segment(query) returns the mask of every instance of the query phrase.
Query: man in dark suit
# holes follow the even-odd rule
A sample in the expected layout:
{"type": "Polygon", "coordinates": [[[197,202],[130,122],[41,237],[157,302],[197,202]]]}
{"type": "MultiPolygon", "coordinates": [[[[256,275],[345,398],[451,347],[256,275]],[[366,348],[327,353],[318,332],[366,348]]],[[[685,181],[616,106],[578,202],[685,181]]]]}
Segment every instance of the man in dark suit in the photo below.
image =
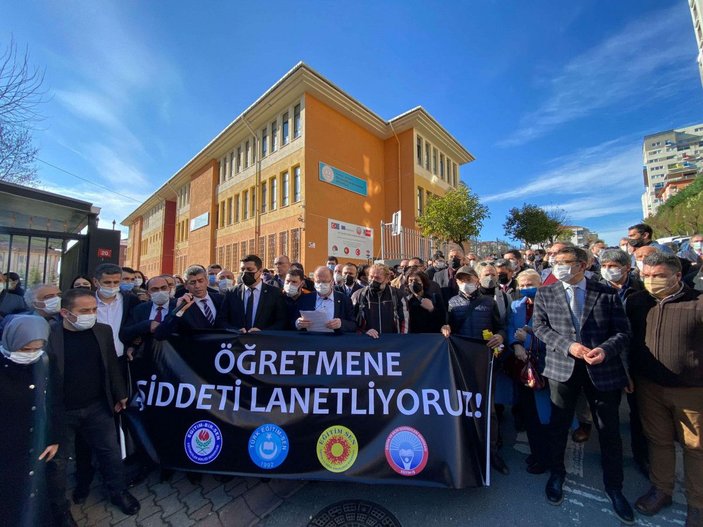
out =
{"type": "Polygon", "coordinates": [[[618,412],[622,391],[628,384],[623,358],[629,345],[629,328],[622,304],[616,290],[598,282],[586,279],[584,274],[588,264],[588,255],[582,248],[564,247],[555,254],[553,273],[558,282],[538,289],[534,305],[533,326],[535,335],[546,345],[546,363],[544,375],[548,377],[552,410],[549,428],[551,460],[551,474],[545,490],[549,503],[559,505],[563,500],[563,485],[565,477],[564,456],[569,426],[573,418],[577,398],[583,388],[591,408],[599,435],[605,490],[612,503],[614,512],[626,524],[635,523],[632,508],[622,493],[623,473],[623,459],[618,412]]]}
{"type": "Polygon", "coordinates": [[[341,293],[351,300],[352,294],[363,287],[357,280],[357,269],[355,265],[350,263],[348,263],[343,266],[342,273],[343,282],[335,287],[336,291],[341,293]]]}
{"type": "Polygon", "coordinates": [[[154,339],[163,340],[175,333],[186,333],[194,329],[210,329],[214,327],[216,319],[221,309],[223,299],[220,294],[211,292],[208,287],[208,280],[205,268],[199,265],[192,265],[186,269],[185,276],[187,293],[180,297],[171,312],[165,317],[164,321],[154,329],[154,339]]]}
{"type": "Polygon", "coordinates": [[[139,356],[149,356],[153,339],[153,334],[176,304],[175,299],[170,299],[169,292],[169,284],[163,276],[157,276],[149,280],[146,285],[147,290],[151,299],[138,305],[131,311],[125,325],[121,328],[120,335],[121,340],[127,344],[127,354],[131,357],[136,351],[139,356]]]}
{"type": "Polygon", "coordinates": [[[218,327],[237,330],[243,333],[269,329],[274,330],[287,330],[287,311],[282,295],[281,290],[276,287],[262,283],[262,261],[257,255],[247,255],[240,261],[240,268],[242,283],[225,294],[217,320],[218,327]]]}
{"type": "Polygon", "coordinates": [[[111,502],[127,515],[136,514],[140,508],[139,502],[128,492],[112,413],[120,413],[127,405],[127,386],[117,361],[111,329],[108,325],[97,323],[97,301],[92,291],[81,289],[72,289],[64,293],[61,303],[62,324],[53,324],[47,347],[47,352],[56,365],[58,391],[55,395],[65,408],[66,443],[62,444],[58,454],[49,464],[49,485],[52,510],[58,525],[75,525],[66,498],[66,463],[73,450],[72,442],[78,431],[96,454],[103,479],[109,490],[111,502]]]}
{"type": "Polygon", "coordinates": [[[300,315],[300,311],[321,311],[326,313],[327,320],[325,327],[336,332],[355,332],[357,328],[353,315],[351,300],[342,293],[334,290],[333,274],[327,266],[319,266],[314,273],[314,280],[315,294],[303,295],[297,301],[298,318],[295,323],[296,328],[300,330],[308,330],[312,322],[300,315]]]}

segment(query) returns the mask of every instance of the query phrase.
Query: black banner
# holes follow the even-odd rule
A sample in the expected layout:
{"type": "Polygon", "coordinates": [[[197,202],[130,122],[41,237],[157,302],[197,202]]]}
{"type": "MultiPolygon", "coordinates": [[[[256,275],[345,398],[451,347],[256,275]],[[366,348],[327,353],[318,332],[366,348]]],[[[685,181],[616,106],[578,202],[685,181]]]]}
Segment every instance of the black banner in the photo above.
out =
{"type": "Polygon", "coordinates": [[[223,332],[210,332],[189,336],[179,336],[155,346],[152,357],[146,358],[132,371],[136,389],[127,412],[133,431],[153,458],[167,468],[236,475],[419,485],[458,488],[489,485],[488,446],[491,353],[483,342],[461,337],[446,339],[439,335],[384,335],[376,341],[364,335],[319,335],[289,332],[266,332],[241,336],[223,332]]]}

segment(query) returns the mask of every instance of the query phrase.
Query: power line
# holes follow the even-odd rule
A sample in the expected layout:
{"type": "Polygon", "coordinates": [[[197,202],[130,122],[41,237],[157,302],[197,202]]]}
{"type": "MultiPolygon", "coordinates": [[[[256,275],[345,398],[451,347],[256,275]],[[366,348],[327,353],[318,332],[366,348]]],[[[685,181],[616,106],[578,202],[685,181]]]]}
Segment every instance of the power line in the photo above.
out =
{"type": "Polygon", "coordinates": [[[95,182],[77,175],[69,171],[55,165],[49,162],[43,160],[37,157],[35,159],[49,166],[67,174],[87,183],[91,184],[108,191],[114,194],[119,196],[133,201],[141,204],[141,201],[129,196],[120,193],[108,187],[106,187],[95,182]]]}

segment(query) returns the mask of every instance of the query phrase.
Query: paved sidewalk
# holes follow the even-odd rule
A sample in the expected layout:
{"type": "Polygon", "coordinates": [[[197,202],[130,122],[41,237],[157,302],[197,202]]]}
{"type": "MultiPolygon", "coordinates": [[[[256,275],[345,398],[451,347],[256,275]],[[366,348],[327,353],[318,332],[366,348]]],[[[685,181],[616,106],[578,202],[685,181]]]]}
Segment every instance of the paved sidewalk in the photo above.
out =
{"type": "Polygon", "coordinates": [[[71,510],[75,520],[81,526],[99,527],[118,526],[159,527],[163,526],[182,527],[194,526],[203,527],[237,527],[256,526],[267,515],[305,485],[304,481],[272,479],[264,483],[260,478],[248,478],[236,477],[225,483],[220,482],[210,475],[203,475],[202,480],[195,484],[191,483],[183,472],[176,472],[169,481],[160,482],[159,470],[154,470],[145,481],[129,490],[141,502],[141,509],[136,516],[127,516],[110,504],[100,484],[94,484],[89,497],[83,505],[73,505],[71,510]]]}

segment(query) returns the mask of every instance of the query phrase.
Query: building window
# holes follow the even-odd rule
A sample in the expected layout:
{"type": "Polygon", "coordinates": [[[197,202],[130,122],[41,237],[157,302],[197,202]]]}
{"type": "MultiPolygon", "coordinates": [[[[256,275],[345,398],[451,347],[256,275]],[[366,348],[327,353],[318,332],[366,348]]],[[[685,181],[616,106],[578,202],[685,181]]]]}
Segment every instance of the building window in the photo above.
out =
{"type": "MultiPolygon", "coordinates": [[[[248,254],[247,249],[247,242],[245,241],[241,241],[240,244],[240,253],[239,262],[243,258],[248,254]]],[[[239,268],[239,265],[237,265],[237,268],[239,268]]]]}
{"type": "Polygon", "coordinates": [[[268,234],[268,245],[267,249],[268,259],[268,265],[270,268],[274,268],[273,262],[276,257],[276,234],[268,234]]]}
{"type": "Polygon", "coordinates": [[[433,148],[432,153],[432,174],[437,175],[438,154],[437,148],[433,148]]]}
{"type": "Polygon", "coordinates": [[[301,201],[301,176],[300,167],[294,167],[294,202],[298,202],[301,201]]]}
{"type": "Polygon", "coordinates": [[[219,227],[221,228],[225,226],[225,219],[226,221],[225,212],[226,202],[223,200],[219,205],[219,212],[218,216],[219,222],[219,227]]]}
{"type": "Polygon", "coordinates": [[[266,251],[266,237],[263,235],[258,238],[258,251],[257,255],[261,258],[262,262],[266,262],[265,249],[266,251]]]}
{"type": "Polygon", "coordinates": [[[423,140],[418,134],[417,139],[417,148],[416,146],[417,164],[421,166],[422,166],[423,162],[422,153],[423,155],[423,140]]]}
{"type": "Polygon", "coordinates": [[[417,187],[417,217],[423,216],[422,215],[424,210],[423,195],[423,190],[421,187],[417,187]]]}
{"type": "Polygon", "coordinates": [[[289,131],[289,113],[287,112],[283,114],[282,121],[282,144],[286,145],[290,142],[289,131]]]}
{"type": "Polygon", "coordinates": [[[248,190],[244,190],[242,194],[242,204],[243,218],[244,220],[248,219],[249,215],[249,195],[248,190]]]}
{"type": "Polygon", "coordinates": [[[270,180],[270,210],[276,210],[278,202],[278,181],[276,177],[275,177],[270,180]]]}
{"type": "Polygon", "coordinates": [[[445,159],[444,154],[440,154],[440,176],[442,180],[445,180],[445,159]]]}
{"type": "Polygon", "coordinates": [[[261,213],[265,213],[267,209],[267,183],[262,181],[261,186],[261,213]]]}
{"type": "Polygon", "coordinates": [[[240,173],[241,171],[241,166],[242,150],[241,146],[237,148],[236,163],[236,173],[240,173]]]}
{"type": "Polygon", "coordinates": [[[221,159],[220,163],[219,182],[221,184],[224,182],[226,169],[226,157],[221,159]]]}
{"type": "Polygon", "coordinates": [[[425,169],[429,171],[430,169],[430,146],[428,142],[426,140],[425,145],[425,169]]]}
{"type": "Polygon", "coordinates": [[[273,121],[271,124],[271,152],[273,152],[277,151],[278,147],[278,126],[277,121],[273,121]]]}
{"type": "Polygon", "coordinates": [[[234,197],[234,222],[237,223],[239,222],[240,214],[240,196],[241,195],[237,194],[234,197]]]}
{"type": "Polygon", "coordinates": [[[452,163],[453,185],[456,186],[454,187],[458,186],[458,177],[457,164],[453,162],[452,163]]]}
{"type": "Polygon", "coordinates": [[[262,157],[266,157],[267,153],[267,146],[268,142],[267,131],[267,127],[263,127],[261,134],[261,153],[262,157]]]}
{"type": "Polygon", "coordinates": [[[282,174],[282,206],[289,206],[289,175],[287,171],[282,174]]]}
{"type": "Polygon", "coordinates": [[[288,231],[284,231],[280,233],[279,234],[279,254],[282,255],[286,255],[288,250],[288,231]]]}
{"type": "Polygon", "coordinates": [[[232,225],[233,221],[233,197],[232,199],[231,197],[227,199],[227,225],[232,225]]]}
{"type": "Polygon", "coordinates": [[[300,228],[296,228],[291,230],[291,248],[289,256],[291,261],[299,261],[300,257],[300,251],[301,235],[300,228]]]}
{"type": "Polygon", "coordinates": [[[256,195],[256,187],[251,187],[250,190],[250,197],[251,195],[250,204],[250,210],[251,214],[250,214],[253,218],[256,214],[258,209],[257,210],[256,195]]]}
{"type": "Polygon", "coordinates": [[[244,161],[244,169],[248,168],[249,164],[250,156],[250,142],[246,141],[245,145],[245,149],[244,156],[245,156],[244,161]]]}
{"type": "Polygon", "coordinates": [[[301,136],[301,105],[297,104],[294,108],[294,113],[293,128],[294,138],[297,138],[301,136]]]}

